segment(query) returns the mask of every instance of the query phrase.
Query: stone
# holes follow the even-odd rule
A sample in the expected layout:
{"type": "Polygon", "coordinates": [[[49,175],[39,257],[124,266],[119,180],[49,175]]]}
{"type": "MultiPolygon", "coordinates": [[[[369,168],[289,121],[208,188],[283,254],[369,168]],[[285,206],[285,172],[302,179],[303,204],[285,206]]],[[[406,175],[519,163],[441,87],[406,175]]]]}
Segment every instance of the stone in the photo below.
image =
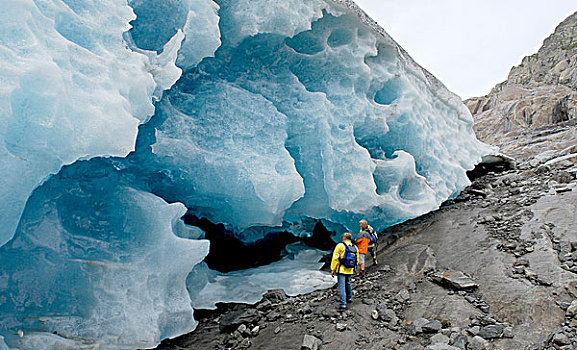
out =
{"type": "Polygon", "coordinates": [[[511,327],[505,327],[503,330],[503,337],[506,338],[512,338],[514,337],[513,328],[511,327]]]}
{"type": "Polygon", "coordinates": [[[423,332],[428,333],[434,333],[438,332],[442,329],[442,325],[440,321],[436,320],[434,320],[425,324],[421,327],[423,332]]]}
{"type": "Polygon", "coordinates": [[[474,336],[467,345],[467,350],[485,350],[489,347],[489,342],[481,337],[479,336],[474,336]]]}
{"type": "Polygon", "coordinates": [[[277,326],[274,331],[275,335],[276,334],[280,333],[282,329],[281,328],[280,326],[277,326]]]}
{"type": "Polygon", "coordinates": [[[410,299],[410,295],[408,290],[406,289],[402,289],[396,296],[396,300],[400,302],[405,302],[409,300],[410,299]]]}
{"type": "Polygon", "coordinates": [[[323,316],[329,318],[335,318],[339,316],[339,312],[335,309],[331,308],[324,308],[321,313],[322,315],[323,316]]]}
{"type": "Polygon", "coordinates": [[[399,320],[394,311],[385,307],[386,308],[379,308],[378,310],[380,319],[388,323],[393,326],[397,324],[399,320]]]}
{"type": "Polygon", "coordinates": [[[577,315],[577,300],[573,300],[570,305],[567,309],[566,312],[566,316],[571,317],[575,317],[573,316],[577,315]]]}
{"type": "Polygon", "coordinates": [[[499,325],[488,325],[481,328],[478,334],[481,337],[485,339],[492,339],[501,337],[501,336],[503,332],[503,327],[499,325]]]}
{"type": "Polygon", "coordinates": [[[409,323],[408,327],[407,328],[408,332],[412,335],[415,335],[423,332],[422,327],[424,325],[430,322],[430,321],[424,318],[419,318],[409,323]]]}
{"type": "Polygon", "coordinates": [[[439,333],[440,334],[434,334],[436,335],[432,336],[430,340],[432,344],[442,343],[443,344],[449,344],[449,337],[439,333]]]}
{"type": "Polygon", "coordinates": [[[457,335],[452,343],[452,345],[460,349],[461,350],[466,350],[466,347],[468,343],[468,337],[462,334],[458,334],[460,335],[457,335]]]}
{"type": "Polygon", "coordinates": [[[344,323],[338,323],[335,325],[335,329],[340,332],[344,331],[344,329],[345,331],[348,325],[344,323]]]}
{"type": "Polygon", "coordinates": [[[565,333],[559,332],[554,335],[552,341],[555,344],[563,346],[564,345],[570,345],[571,343],[570,339],[568,337],[565,333]]]}
{"type": "Polygon", "coordinates": [[[314,336],[308,334],[304,336],[303,342],[301,346],[301,350],[318,350],[319,347],[322,343],[322,341],[314,336]]]}
{"type": "Polygon", "coordinates": [[[275,321],[281,317],[281,315],[278,311],[274,310],[276,311],[272,311],[266,314],[266,320],[271,322],[274,321],[275,321]]]}
{"type": "Polygon", "coordinates": [[[371,314],[371,316],[374,320],[378,320],[379,318],[379,312],[377,310],[373,310],[371,314]]]}
{"type": "Polygon", "coordinates": [[[467,332],[468,332],[473,335],[475,336],[479,334],[480,330],[480,326],[474,326],[469,328],[468,327],[467,332]]]}
{"type": "Polygon", "coordinates": [[[445,285],[448,285],[458,290],[469,290],[477,288],[478,286],[470,277],[466,276],[463,272],[451,270],[447,270],[441,273],[437,272],[432,274],[431,277],[434,282],[445,285]]]}
{"type": "Polygon", "coordinates": [[[268,300],[272,302],[273,303],[278,303],[286,299],[287,297],[285,292],[281,289],[275,289],[267,292],[263,297],[264,300],[268,300]]]}

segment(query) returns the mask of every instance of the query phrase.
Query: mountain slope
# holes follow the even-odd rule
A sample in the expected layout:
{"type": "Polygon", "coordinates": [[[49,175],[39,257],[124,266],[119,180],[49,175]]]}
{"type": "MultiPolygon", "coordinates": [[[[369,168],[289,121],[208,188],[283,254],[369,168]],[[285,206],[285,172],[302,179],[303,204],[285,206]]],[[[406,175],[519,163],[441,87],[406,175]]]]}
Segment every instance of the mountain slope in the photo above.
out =
{"type": "Polygon", "coordinates": [[[561,149],[574,144],[577,137],[574,125],[577,112],[577,12],[558,25],[554,33],[544,40],[543,44],[536,54],[525,57],[519,65],[512,68],[506,81],[495,86],[487,96],[468,99],[465,103],[475,117],[475,130],[480,140],[499,146],[503,152],[518,157],[524,157],[537,154],[543,151],[553,143],[555,148],[561,149]]]}

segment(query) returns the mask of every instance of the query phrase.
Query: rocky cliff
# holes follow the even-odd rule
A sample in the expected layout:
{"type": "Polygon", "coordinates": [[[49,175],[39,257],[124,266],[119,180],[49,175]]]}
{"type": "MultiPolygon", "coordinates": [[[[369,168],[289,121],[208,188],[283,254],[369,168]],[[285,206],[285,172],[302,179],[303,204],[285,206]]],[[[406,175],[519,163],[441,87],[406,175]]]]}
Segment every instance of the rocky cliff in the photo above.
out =
{"type": "Polygon", "coordinates": [[[464,101],[476,119],[475,131],[481,140],[501,147],[502,151],[517,157],[524,157],[538,154],[551,147],[562,149],[575,144],[577,137],[575,126],[577,110],[577,12],[560,23],[554,33],[547,38],[537,53],[524,58],[521,64],[512,68],[506,81],[495,86],[488,95],[464,101]]]}

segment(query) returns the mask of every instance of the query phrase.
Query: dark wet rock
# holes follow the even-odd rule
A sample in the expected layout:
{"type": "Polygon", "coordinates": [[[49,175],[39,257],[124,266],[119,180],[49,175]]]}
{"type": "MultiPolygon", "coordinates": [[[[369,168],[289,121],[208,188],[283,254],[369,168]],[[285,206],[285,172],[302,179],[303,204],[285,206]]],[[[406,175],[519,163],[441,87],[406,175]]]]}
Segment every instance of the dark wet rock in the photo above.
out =
{"type": "Polygon", "coordinates": [[[450,270],[446,270],[443,272],[436,272],[430,275],[430,276],[433,281],[442,285],[447,285],[458,290],[471,290],[476,288],[479,286],[471,278],[467,276],[463,273],[459,271],[450,270]]]}
{"type": "Polygon", "coordinates": [[[253,324],[259,321],[261,317],[256,309],[247,309],[245,310],[241,310],[234,312],[228,313],[222,316],[220,320],[221,331],[227,332],[231,331],[237,328],[242,324],[253,324]]]}

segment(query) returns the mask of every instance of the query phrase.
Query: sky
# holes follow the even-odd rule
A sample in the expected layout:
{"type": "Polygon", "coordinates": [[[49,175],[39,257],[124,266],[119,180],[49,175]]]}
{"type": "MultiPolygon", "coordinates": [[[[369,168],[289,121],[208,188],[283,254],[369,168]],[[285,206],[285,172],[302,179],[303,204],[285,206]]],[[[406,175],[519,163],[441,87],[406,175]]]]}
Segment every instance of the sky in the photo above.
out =
{"type": "Polygon", "coordinates": [[[490,0],[478,1],[456,0],[354,0],[357,4],[384,28],[416,61],[439,79],[451,90],[464,99],[488,94],[493,86],[505,80],[511,68],[521,62],[522,58],[537,52],[545,38],[552,34],[556,26],[569,15],[577,11],[577,0],[490,0]]]}

